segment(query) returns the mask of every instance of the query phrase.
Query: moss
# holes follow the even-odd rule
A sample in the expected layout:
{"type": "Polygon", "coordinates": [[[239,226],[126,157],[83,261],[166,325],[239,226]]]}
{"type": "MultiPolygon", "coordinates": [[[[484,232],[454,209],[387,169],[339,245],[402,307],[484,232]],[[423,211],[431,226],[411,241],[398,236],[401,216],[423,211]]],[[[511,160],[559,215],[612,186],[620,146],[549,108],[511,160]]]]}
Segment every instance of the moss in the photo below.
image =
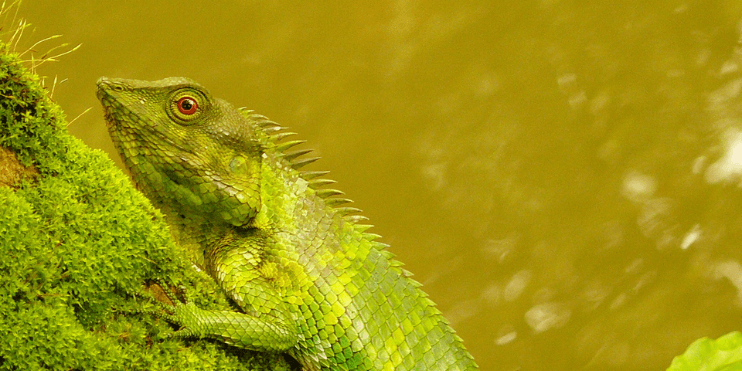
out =
{"type": "Polygon", "coordinates": [[[0,44],[0,168],[4,174],[0,179],[0,370],[31,369],[92,369],[195,370],[268,369],[273,357],[242,351],[215,341],[171,338],[165,336],[174,331],[172,326],[153,313],[162,310],[153,304],[153,296],[145,290],[146,284],[159,280],[186,287],[190,299],[207,308],[226,308],[230,305],[211,279],[198,274],[183,257],[184,253],[173,241],[160,213],[134,188],[128,177],[117,168],[104,153],[90,149],[67,133],[63,112],[47,96],[36,75],[29,72],[6,44],[0,44]]]}

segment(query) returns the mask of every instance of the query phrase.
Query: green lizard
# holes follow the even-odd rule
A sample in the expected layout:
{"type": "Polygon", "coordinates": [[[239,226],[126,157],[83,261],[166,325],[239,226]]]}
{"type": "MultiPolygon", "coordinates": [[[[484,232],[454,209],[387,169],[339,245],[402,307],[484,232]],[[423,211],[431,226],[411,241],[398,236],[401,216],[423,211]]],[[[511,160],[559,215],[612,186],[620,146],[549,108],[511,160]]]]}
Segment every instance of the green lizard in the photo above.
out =
{"type": "Polygon", "coordinates": [[[287,141],[288,132],[265,117],[215,98],[200,85],[186,78],[170,78],[154,82],[100,78],[97,95],[103,105],[110,135],[139,188],[166,216],[177,241],[186,248],[193,263],[213,277],[242,311],[205,311],[190,303],[176,303],[169,318],[182,327],[175,335],[215,338],[238,347],[266,352],[282,352],[291,356],[306,370],[477,370],[475,362],[434,304],[380,242],[375,241],[378,235],[367,233],[357,209],[342,206],[350,200],[338,197],[342,192],[321,187],[334,182],[320,178],[325,172],[298,170],[317,158],[299,159],[309,150],[286,151],[303,140],[287,141]]]}

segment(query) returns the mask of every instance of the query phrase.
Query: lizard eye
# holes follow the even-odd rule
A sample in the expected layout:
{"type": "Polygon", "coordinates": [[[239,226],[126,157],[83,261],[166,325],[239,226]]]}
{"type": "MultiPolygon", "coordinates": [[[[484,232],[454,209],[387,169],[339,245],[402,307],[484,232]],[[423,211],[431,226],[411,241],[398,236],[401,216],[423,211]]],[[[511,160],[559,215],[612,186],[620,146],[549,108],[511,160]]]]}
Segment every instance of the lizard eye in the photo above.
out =
{"type": "Polygon", "coordinates": [[[208,110],[208,101],[206,97],[198,91],[186,88],[175,92],[169,100],[169,107],[167,107],[168,115],[176,122],[182,125],[191,125],[197,122],[197,119],[208,110]]]}
{"type": "Polygon", "coordinates": [[[185,115],[193,115],[198,109],[198,104],[195,99],[187,96],[180,98],[177,102],[177,107],[179,112],[185,115]]]}

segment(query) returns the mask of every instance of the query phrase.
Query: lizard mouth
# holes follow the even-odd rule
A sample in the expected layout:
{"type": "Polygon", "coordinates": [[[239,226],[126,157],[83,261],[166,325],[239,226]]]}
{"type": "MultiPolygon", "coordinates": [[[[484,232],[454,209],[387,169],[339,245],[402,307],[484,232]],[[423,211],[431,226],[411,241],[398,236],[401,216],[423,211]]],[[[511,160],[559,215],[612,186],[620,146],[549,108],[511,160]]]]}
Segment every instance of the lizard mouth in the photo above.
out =
{"type": "Polygon", "coordinates": [[[103,106],[104,110],[105,121],[109,129],[117,123],[118,121],[112,111],[116,104],[116,100],[113,92],[119,92],[124,90],[124,87],[120,84],[106,77],[102,77],[96,82],[97,87],[96,96],[103,106]]]}
{"type": "Polygon", "coordinates": [[[126,125],[126,121],[121,119],[121,115],[129,110],[126,106],[122,104],[120,100],[123,93],[131,90],[131,86],[124,80],[102,77],[96,83],[97,87],[96,96],[101,103],[104,109],[104,120],[109,131],[120,130],[122,125],[126,125]]]}

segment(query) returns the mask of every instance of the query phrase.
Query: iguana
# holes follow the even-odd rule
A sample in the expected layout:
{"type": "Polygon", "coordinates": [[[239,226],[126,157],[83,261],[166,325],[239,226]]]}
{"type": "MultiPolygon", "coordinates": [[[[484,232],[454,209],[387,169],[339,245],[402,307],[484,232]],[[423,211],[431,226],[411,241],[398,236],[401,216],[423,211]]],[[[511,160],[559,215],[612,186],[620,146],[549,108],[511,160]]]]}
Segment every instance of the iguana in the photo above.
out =
{"type": "Polygon", "coordinates": [[[309,150],[287,151],[305,141],[284,139],[293,134],[265,117],[213,97],[204,87],[187,78],[169,78],[153,82],[102,78],[98,82],[97,95],[103,106],[110,135],[138,187],[165,215],[177,241],[187,250],[193,263],[216,280],[241,311],[209,311],[178,301],[171,309],[171,319],[181,327],[175,335],[213,338],[238,347],[265,352],[280,352],[290,355],[306,370],[474,370],[478,368],[471,355],[426,294],[377,239],[378,235],[368,233],[358,209],[347,207],[340,191],[321,187],[335,182],[321,177],[327,172],[299,170],[317,158],[302,158],[309,150]]]}

